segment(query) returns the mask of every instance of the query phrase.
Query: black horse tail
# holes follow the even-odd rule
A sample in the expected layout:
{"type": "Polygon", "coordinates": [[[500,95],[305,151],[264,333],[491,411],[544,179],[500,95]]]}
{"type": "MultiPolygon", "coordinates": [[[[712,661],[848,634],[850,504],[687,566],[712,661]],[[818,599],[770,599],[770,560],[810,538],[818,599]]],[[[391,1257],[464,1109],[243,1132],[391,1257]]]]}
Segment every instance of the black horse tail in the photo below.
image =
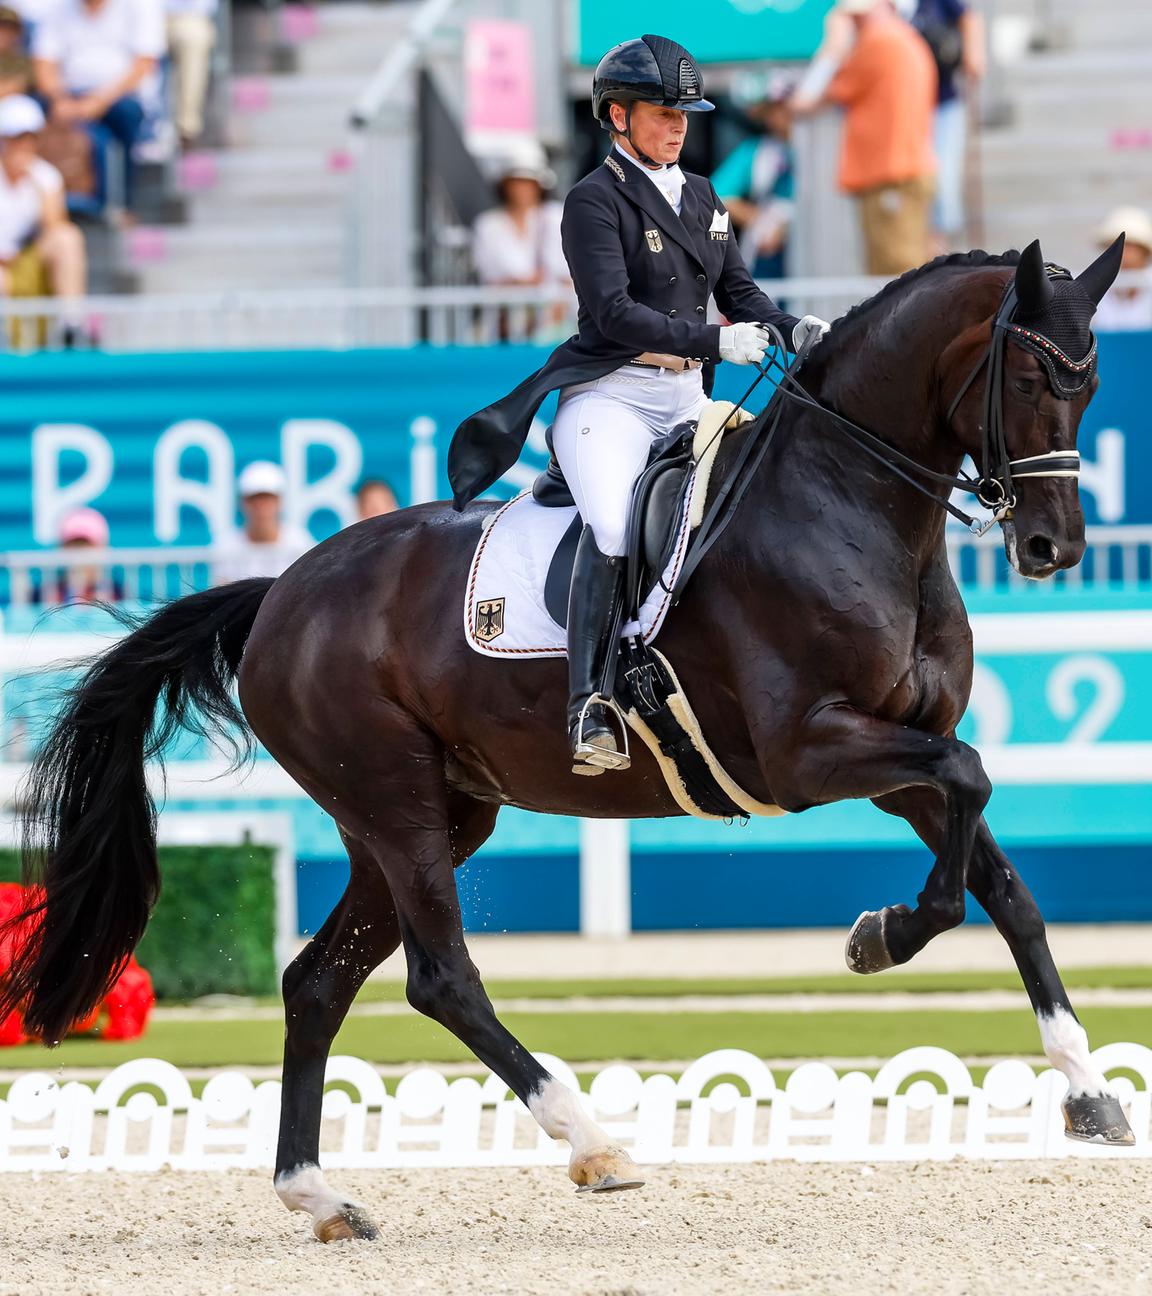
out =
{"type": "Polygon", "coordinates": [[[156,757],[179,728],[218,738],[222,728],[239,764],[251,751],[252,739],[230,690],[248,637],[272,580],[250,579],[182,598],[169,604],[96,659],[73,691],[32,767],[19,812],[23,842],[23,874],[35,901],[1,930],[14,937],[15,951],[0,987],[0,1021],[14,1007],[22,1010],[27,1031],[52,1045],[102,1001],[143,934],[160,889],[156,847],[156,808],[145,778],[145,760],[156,757]]]}

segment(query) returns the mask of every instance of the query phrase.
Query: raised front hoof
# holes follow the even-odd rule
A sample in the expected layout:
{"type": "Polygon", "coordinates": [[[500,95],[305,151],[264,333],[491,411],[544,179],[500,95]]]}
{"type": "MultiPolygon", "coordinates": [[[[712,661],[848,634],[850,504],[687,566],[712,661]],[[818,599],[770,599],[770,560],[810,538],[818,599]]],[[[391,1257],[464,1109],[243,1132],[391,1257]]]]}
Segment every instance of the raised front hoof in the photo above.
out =
{"type": "Polygon", "coordinates": [[[379,1239],[379,1232],[371,1219],[362,1207],[349,1203],[332,1215],[314,1222],[313,1229],[315,1236],[324,1243],[355,1240],[374,1241],[379,1239]]]}
{"type": "Polygon", "coordinates": [[[1116,1096],[1106,1095],[1082,1095],[1066,1099],[1062,1105],[1066,1137],[1072,1140],[1117,1147],[1135,1146],[1135,1136],[1116,1096]]]}
{"type": "Polygon", "coordinates": [[[896,961],[889,952],[885,930],[890,909],[886,908],[879,911],[866,911],[860,915],[848,936],[845,948],[845,958],[848,968],[855,973],[866,975],[877,973],[895,966],[896,961]]]}
{"type": "Polygon", "coordinates": [[[620,1148],[608,1148],[574,1160],[569,1169],[570,1178],[577,1186],[577,1193],[608,1193],[643,1187],[644,1182],[630,1156],[620,1148]]]}

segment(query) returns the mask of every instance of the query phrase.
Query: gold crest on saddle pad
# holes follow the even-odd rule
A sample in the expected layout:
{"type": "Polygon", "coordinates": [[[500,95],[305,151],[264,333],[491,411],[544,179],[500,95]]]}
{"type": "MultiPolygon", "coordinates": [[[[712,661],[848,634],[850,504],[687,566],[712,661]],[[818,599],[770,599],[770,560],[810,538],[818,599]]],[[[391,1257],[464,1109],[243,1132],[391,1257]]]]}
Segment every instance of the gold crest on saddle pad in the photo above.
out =
{"type": "Polygon", "coordinates": [[[653,253],[661,253],[664,249],[660,232],[656,229],[645,231],[646,238],[650,249],[653,253]]]}
{"type": "Polygon", "coordinates": [[[475,635],[481,642],[490,642],[503,634],[505,629],[504,618],[505,598],[482,601],[476,606],[475,635]]]}

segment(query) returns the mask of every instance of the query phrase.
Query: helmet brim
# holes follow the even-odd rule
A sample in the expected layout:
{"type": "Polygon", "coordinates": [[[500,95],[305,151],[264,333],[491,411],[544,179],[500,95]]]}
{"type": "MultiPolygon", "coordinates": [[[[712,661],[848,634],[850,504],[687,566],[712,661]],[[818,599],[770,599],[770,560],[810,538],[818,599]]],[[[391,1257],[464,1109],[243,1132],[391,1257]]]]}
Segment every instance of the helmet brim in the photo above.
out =
{"type": "MultiPolygon", "coordinates": [[[[613,103],[624,105],[630,103],[647,103],[659,107],[671,108],[686,112],[709,112],[715,110],[715,103],[704,99],[696,99],[669,103],[665,100],[622,90],[606,96],[602,108],[607,109],[613,103]]],[[[606,111],[599,119],[605,123],[608,118],[606,111]]]]}

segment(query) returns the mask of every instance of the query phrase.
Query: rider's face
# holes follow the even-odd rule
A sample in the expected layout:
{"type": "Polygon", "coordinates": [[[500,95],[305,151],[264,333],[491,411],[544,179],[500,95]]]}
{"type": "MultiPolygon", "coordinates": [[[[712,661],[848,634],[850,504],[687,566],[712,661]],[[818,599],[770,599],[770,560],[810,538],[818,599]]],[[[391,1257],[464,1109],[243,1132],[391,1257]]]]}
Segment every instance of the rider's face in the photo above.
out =
{"type": "MultiPolygon", "coordinates": [[[[679,159],[687,132],[687,114],[680,110],[637,101],[633,106],[631,125],[632,142],[636,150],[662,164],[675,164],[679,159]]],[[[612,118],[618,134],[622,135],[626,124],[626,110],[618,105],[612,105],[612,118]]],[[[623,140],[624,148],[629,143],[623,140]]]]}

